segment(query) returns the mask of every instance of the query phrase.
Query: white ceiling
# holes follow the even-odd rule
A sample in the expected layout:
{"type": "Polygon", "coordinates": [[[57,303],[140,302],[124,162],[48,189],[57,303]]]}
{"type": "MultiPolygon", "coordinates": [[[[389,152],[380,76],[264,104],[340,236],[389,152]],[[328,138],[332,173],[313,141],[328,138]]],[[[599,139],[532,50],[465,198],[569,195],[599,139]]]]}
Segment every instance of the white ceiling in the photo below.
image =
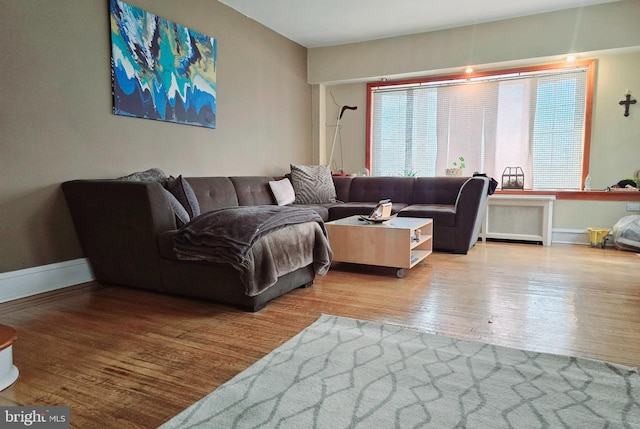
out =
{"type": "Polygon", "coordinates": [[[219,0],[223,3],[291,40],[309,48],[335,45],[438,30],[584,6],[611,2],[620,0],[392,0],[219,0]]]}

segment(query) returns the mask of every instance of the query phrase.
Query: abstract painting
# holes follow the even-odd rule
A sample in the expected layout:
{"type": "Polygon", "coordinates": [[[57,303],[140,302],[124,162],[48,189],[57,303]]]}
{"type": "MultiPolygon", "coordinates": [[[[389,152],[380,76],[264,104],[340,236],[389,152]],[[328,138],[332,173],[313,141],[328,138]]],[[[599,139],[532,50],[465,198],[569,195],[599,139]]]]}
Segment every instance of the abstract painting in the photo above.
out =
{"type": "Polygon", "coordinates": [[[118,0],[110,0],[111,48],[111,64],[114,114],[214,128],[216,127],[216,70],[217,44],[216,39],[199,33],[118,0]]]}

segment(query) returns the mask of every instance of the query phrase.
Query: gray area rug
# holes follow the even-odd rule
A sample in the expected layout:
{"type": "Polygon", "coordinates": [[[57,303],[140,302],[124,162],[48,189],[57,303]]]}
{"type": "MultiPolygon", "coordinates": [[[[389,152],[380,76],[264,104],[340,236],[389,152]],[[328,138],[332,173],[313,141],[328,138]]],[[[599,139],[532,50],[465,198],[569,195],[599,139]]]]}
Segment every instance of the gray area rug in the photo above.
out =
{"type": "Polygon", "coordinates": [[[328,428],[535,428],[640,428],[640,380],[637,369],[593,360],[523,351],[429,334],[403,327],[332,316],[322,315],[316,322],[210,394],[164,424],[160,428],[328,428]]]}

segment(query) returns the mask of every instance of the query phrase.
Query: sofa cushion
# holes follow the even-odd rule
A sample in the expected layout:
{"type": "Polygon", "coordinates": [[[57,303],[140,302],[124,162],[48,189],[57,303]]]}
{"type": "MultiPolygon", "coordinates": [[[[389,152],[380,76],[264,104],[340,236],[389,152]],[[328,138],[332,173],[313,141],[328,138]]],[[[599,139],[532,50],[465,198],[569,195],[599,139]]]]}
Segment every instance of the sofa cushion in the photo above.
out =
{"type": "Polygon", "coordinates": [[[188,180],[194,191],[197,197],[202,213],[226,207],[234,207],[239,205],[237,194],[232,181],[227,177],[189,177],[188,180]]]}
{"type": "Polygon", "coordinates": [[[456,218],[456,205],[432,204],[433,205],[422,204],[414,204],[406,207],[399,211],[398,216],[405,217],[412,217],[429,218],[433,219],[433,223],[434,227],[451,227],[456,226],[455,220],[456,218]]]}
{"type": "Polygon", "coordinates": [[[328,203],[326,204],[304,204],[302,205],[294,204],[295,207],[303,207],[308,208],[314,211],[319,214],[323,221],[329,221],[329,209],[338,203],[328,203]]]}
{"type": "MultiPolygon", "coordinates": [[[[334,205],[329,208],[329,220],[335,220],[356,215],[369,215],[376,207],[378,205],[378,201],[373,202],[355,202],[343,203],[334,205]]],[[[404,203],[392,203],[392,213],[396,214],[408,205],[404,203]]]]}
{"type": "Polygon", "coordinates": [[[273,205],[275,201],[269,185],[269,182],[274,180],[274,177],[264,176],[232,176],[230,179],[235,189],[240,207],[241,206],[264,205],[273,205]]]}
{"type": "Polygon", "coordinates": [[[291,181],[295,191],[295,203],[300,204],[319,204],[332,203],[336,202],[336,192],[329,167],[325,165],[297,165],[291,164],[291,181]]]}
{"type": "Polygon", "coordinates": [[[280,206],[291,204],[295,201],[295,192],[291,183],[288,177],[280,180],[269,181],[269,185],[277,204],[280,206]]]}
{"type": "Polygon", "coordinates": [[[169,192],[174,195],[177,200],[183,205],[189,215],[190,219],[200,215],[201,211],[198,201],[193,189],[187,181],[181,174],[178,178],[170,177],[167,179],[166,186],[169,192]]]}
{"type": "Polygon", "coordinates": [[[403,203],[408,204],[412,203],[412,197],[415,178],[409,177],[382,177],[358,176],[351,180],[348,202],[358,202],[362,201],[377,202],[383,199],[389,199],[394,203],[403,203]]]}
{"type": "Polygon", "coordinates": [[[413,204],[439,205],[444,204],[449,204],[454,205],[458,196],[459,191],[462,185],[467,181],[468,177],[438,177],[434,178],[420,177],[416,179],[413,191],[413,204]]]}
{"type": "Polygon", "coordinates": [[[351,176],[332,176],[332,178],[336,192],[336,197],[338,202],[349,202],[349,194],[352,180],[355,177],[351,176]]]}

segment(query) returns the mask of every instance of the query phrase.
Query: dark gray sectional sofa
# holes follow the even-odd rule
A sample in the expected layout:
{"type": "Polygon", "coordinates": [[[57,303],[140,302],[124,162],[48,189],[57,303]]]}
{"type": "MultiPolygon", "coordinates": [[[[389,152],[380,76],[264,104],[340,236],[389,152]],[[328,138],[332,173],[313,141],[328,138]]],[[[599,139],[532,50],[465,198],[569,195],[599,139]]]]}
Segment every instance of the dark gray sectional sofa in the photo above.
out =
{"type": "MultiPolygon", "coordinates": [[[[296,288],[312,285],[316,273],[311,265],[281,276],[276,283],[256,296],[248,296],[237,272],[229,265],[198,261],[187,261],[176,258],[173,249],[173,238],[178,231],[178,226],[162,185],[154,181],[76,180],[61,184],[84,253],[90,262],[97,281],[210,300],[254,311],[261,309],[269,301],[296,288]]],[[[398,177],[361,177],[337,176],[333,178],[338,201],[307,206],[314,209],[325,222],[357,214],[368,215],[380,200],[388,198],[393,201],[393,212],[401,216],[425,217],[434,219],[433,250],[466,254],[477,241],[487,201],[489,179],[482,177],[465,178],[455,177],[420,178],[398,177]]],[[[233,177],[196,177],[186,178],[196,195],[202,213],[228,207],[276,204],[268,182],[281,179],[267,176],[237,176],[233,177]]]]}

